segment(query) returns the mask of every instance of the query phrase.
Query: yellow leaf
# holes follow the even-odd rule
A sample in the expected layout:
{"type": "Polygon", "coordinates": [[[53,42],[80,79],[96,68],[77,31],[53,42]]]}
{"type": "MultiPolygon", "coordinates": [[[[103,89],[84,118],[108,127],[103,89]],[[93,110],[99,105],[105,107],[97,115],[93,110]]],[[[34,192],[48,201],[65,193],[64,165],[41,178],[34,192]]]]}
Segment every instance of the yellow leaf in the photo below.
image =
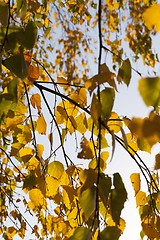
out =
{"type": "Polygon", "coordinates": [[[140,174],[138,173],[133,173],[133,175],[132,173],[130,177],[132,185],[135,192],[135,195],[139,192],[140,188],[140,174]]]}
{"type": "Polygon", "coordinates": [[[51,162],[48,166],[48,174],[57,179],[61,178],[62,175],[64,171],[64,167],[62,163],[58,161],[55,161],[51,162]]]}
{"type": "Polygon", "coordinates": [[[157,154],[155,157],[155,164],[154,169],[156,170],[160,169],[160,154],[157,154]]]}
{"type": "Polygon", "coordinates": [[[132,133],[128,133],[127,132],[126,137],[128,143],[128,147],[129,146],[133,149],[132,151],[129,147],[129,150],[134,156],[135,152],[133,151],[138,151],[139,149],[137,145],[137,137],[136,136],[131,134],[132,133]]]}
{"type": "Polygon", "coordinates": [[[158,240],[160,237],[160,233],[157,231],[156,224],[149,225],[151,224],[142,222],[142,227],[144,232],[149,238],[150,239],[157,239],[158,240]]]}
{"type": "Polygon", "coordinates": [[[86,89],[85,88],[81,88],[79,92],[79,103],[81,107],[85,107],[87,104],[87,98],[86,89]]]}
{"type": "Polygon", "coordinates": [[[87,122],[86,116],[84,112],[82,113],[75,118],[76,123],[77,125],[77,129],[76,130],[80,132],[82,134],[84,134],[87,130],[88,125],[87,122]]]}
{"type": "Polygon", "coordinates": [[[83,136],[81,143],[80,142],[81,148],[82,149],[80,153],[79,152],[77,157],[79,158],[90,159],[92,159],[94,156],[94,148],[90,146],[94,145],[93,144],[93,143],[89,141],[84,137],[83,136]]]}
{"type": "Polygon", "coordinates": [[[123,127],[123,123],[120,119],[117,113],[116,112],[112,112],[110,117],[107,123],[107,127],[108,126],[110,130],[112,130],[116,133],[118,133],[119,132],[121,127],[123,127]]]}
{"type": "Polygon", "coordinates": [[[160,4],[154,4],[146,10],[143,15],[144,17],[144,19],[145,23],[149,30],[152,30],[155,25],[156,25],[155,32],[156,32],[160,31],[160,24],[159,20],[160,16],[160,4]]]}
{"type": "Polygon", "coordinates": [[[38,156],[41,160],[41,158],[44,150],[44,145],[38,144],[37,143],[38,156]]]}
{"type": "Polygon", "coordinates": [[[101,112],[101,104],[98,99],[96,95],[94,93],[93,96],[91,106],[91,111],[90,109],[91,116],[95,124],[96,123],[97,123],[98,118],[99,119],[101,112]]]}
{"type": "Polygon", "coordinates": [[[20,156],[22,160],[24,163],[29,161],[29,160],[33,155],[35,151],[33,151],[35,150],[29,147],[24,147],[26,148],[21,148],[19,151],[20,156]]]}
{"type": "Polygon", "coordinates": [[[72,203],[74,199],[73,195],[74,197],[74,192],[73,187],[65,186],[63,186],[63,201],[65,205],[68,209],[72,209],[71,208],[72,203]]]}
{"type": "Polygon", "coordinates": [[[37,122],[36,130],[37,130],[39,134],[46,134],[46,129],[47,125],[42,113],[41,114],[38,119],[37,122]]]}
{"type": "Polygon", "coordinates": [[[56,194],[58,190],[59,184],[58,180],[53,178],[54,177],[48,176],[46,178],[46,196],[49,197],[54,197],[56,194]]]}
{"type": "Polygon", "coordinates": [[[57,83],[62,87],[66,88],[66,87],[68,83],[68,82],[65,78],[61,77],[57,77],[57,83]]]}
{"type": "Polygon", "coordinates": [[[17,135],[17,139],[19,142],[20,143],[24,144],[25,145],[31,141],[32,140],[32,136],[31,131],[29,127],[24,125],[19,125],[16,127],[22,130],[22,133],[20,133],[17,135]]]}
{"type": "Polygon", "coordinates": [[[70,133],[71,135],[74,131],[75,133],[75,131],[77,128],[77,124],[73,116],[69,116],[67,123],[66,121],[66,126],[70,133]]]}
{"type": "Polygon", "coordinates": [[[39,207],[44,207],[45,203],[45,199],[40,190],[38,189],[33,189],[29,191],[29,195],[30,199],[34,205],[34,206],[39,207]]]}
{"type": "Polygon", "coordinates": [[[40,162],[39,162],[37,158],[33,157],[28,161],[27,169],[30,170],[28,171],[34,170],[38,167],[40,162]]]}
{"type": "Polygon", "coordinates": [[[60,185],[65,185],[69,186],[71,183],[71,182],[68,175],[66,171],[65,170],[62,174],[61,178],[60,179],[60,185]]]}
{"type": "Polygon", "coordinates": [[[30,99],[32,105],[35,109],[37,106],[38,112],[39,115],[41,111],[41,98],[39,94],[33,94],[31,98],[30,99]]]}
{"type": "Polygon", "coordinates": [[[137,191],[139,192],[136,194],[136,207],[142,206],[146,204],[147,202],[146,195],[147,194],[141,191],[137,191]]]}
{"type": "Polygon", "coordinates": [[[52,132],[48,135],[48,139],[50,143],[52,149],[53,143],[53,133],[52,132]]]}

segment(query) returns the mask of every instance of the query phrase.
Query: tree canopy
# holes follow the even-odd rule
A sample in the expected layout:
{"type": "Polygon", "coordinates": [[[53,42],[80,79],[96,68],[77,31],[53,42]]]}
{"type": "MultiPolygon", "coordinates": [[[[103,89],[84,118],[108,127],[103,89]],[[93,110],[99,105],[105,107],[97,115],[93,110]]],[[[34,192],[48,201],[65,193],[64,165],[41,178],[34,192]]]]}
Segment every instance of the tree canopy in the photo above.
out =
{"type": "Polygon", "coordinates": [[[160,5],[153,0],[84,0],[41,0],[24,0],[8,1],[2,0],[0,4],[0,69],[1,73],[0,90],[0,238],[11,240],[16,236],[24,239],[29,231],[35,239],[66,240],[118,240],[125,230],[125,220],[120,216],[127,198],[127,191],[120,173],[107,174],[107,166],[113,159],[117,142],[132,161],[139,166],[139,172],[132,173],[130,178],[135,194],[135,199],[140,217],[142,229],[140,233],[141,239],[160,239],[160,201],[159,186],[160,152],[155,157],[155,163],[154,170],[150,170],[143,159],[139,156],[139,151],[150,153],[153,146],[160,142],[160,117],[159,113],[160,99],[160,79],[154,69],[159,60],[157,51],[152,45],[153,38],[160,30],[160,5]],[[150,114],[141,118],[134,117],[130,119],[124,112],[119,116],[114,110],[114,103],[117,95],[119,83],[129,87],[133,72],[139,76],[139,92],[145,104],[152,108],[150,114]],[[143,64],[154,70],[154,75],[143,74],[133,66],[133,62],[138,62],[142,58],[143,64]],[[148,190],[146,193],[141,186],[141,179],[146,181],[148,190]],[[67,147],[66,143],[69,135],[74,141],[67,147]],[[72,159],[71,151],[77,151],[77,159],[72,159]],[[28,220],[34,216],[34,225],[28,220]]]}

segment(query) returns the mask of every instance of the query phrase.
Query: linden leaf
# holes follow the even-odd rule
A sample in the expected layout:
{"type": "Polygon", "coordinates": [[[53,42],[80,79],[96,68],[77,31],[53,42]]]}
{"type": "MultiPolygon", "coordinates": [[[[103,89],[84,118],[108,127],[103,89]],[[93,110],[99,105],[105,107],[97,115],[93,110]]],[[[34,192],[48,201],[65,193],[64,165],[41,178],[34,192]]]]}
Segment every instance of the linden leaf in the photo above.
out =
{"type": "Polygon", "coordinates": [[[119,224],[120,219],[120,215],[122,210],[124,207],[124,202],[125,202],[127,198],[127,193],[124,184],[120,175],[118,174],[120,173],[114,173],[114,176],[113,183],[115,187],[115,188],[111,190],[111,211],[112,217],[115,223],[118,224],[119,224]]]}
{"type": "Polygon", "coordinates": [[[82,192],[81,196],[80,197],[80,205],[82,208],[84,212],[86,219],[86,221],[94,210],[96,205],[96,188],[97,187],[93,186],[92,187],[82,192]]]}
{"type": "Polygon", "coordinates": [[[37,106],[38,111],[38,114],[40,114],[41,110],[41,96],[38,94],[33,94],[30,99],[32,105],[35,109],[37,106]]]}
{"type": "Polygon", "coordinates": [[[160,154],[157,154],[155,157],[155,164],[154,169],[156,170],[160,169],[160,154]]]}
{"type": "Polygon", "coordinates": [[[57,179],[59,179],[62,175],[64,171],[64,167],[62,163],[58,161],[54,161],[49,164],[48,165],[48,174],[52,176],[57,179]]]}
{"type": "Polygon", "coordinates": [[[136,194],[136,207],[142,206],[146,204],[147,202],[146,195],[147,194],[141,191],[137,191],[139,192],[136,194]]]}
{"type": "Polygon", "coordinates": [[[141,96],[145,104],[148,106],[158,107],[160,103],[160,78],[158,77],[155,77],[151,78],[141,78],[139,81],[139,86],[138,88],[141,96]]]}
{"type": "Polygon", "coordinates": [[[129,59],[128,58],[124,61],[123,62],[123,63],[121,67],[119,69],[118,73],[118,77],[120,77],[124,82],[127,86],[128,87],[130,83],[131,77],[131,64],[129,59]]]}
{"type": "Polygon", "coordinates": [[[42,113],[41,114],[38,119],[37,121],[36,130],[37,130],[39,134],[46,134],[46,129],[47,125],[42,113]]]}
{"type": "Polygon", "coordinates": [[[39,67],[37,66],[29,65],[28,70],[28,77],[29,81],[33,82],[32,83],[37,80],[38,80],[39,76],[39,67]]]}
{"type": "Polygon", "coordinates": [[[138,173],[134,173],[130,175],[131,182],[134,190],[135,191],[135,195],[139,192],[140,188],[140,174],[138,173]]]}
{"type": "Polygon", "coordinates": [[[151,30],[152,30],[155,25],[156,25],[155,32],[156,32],[160,31],[160,25],[159,21],[160,15],[160,4],[154,4],[146,10],[143,14],[145,23],[148,29],[151,30]]]}
{"type": "Polygon", "coordinates": [[[106,123],[110,117],[111,116],[111,112],[113,107],[115,97],[115,93],[113,88],[106,88],[100,92],[101,106],[102,104],[101,112],[101,116],[102,120],[106,123]]]}
{"type": "Polygon", "coordinates": [[[95,123],[96,123],[100,116],[101,112],[101,104],[98,99],[96,95],[94,93],[93,96],[91,106],[90,113],[92,118],[94,122],[95,123]]]}
{"type": "Polygon", "coordinates": [[[92,142],[88,141],[85,137],[83,137],[81,143],[80,142],[81,148],[82,149],[80,153],[79,152],[77,157],[80,158],[88,159],[92,159],[94,155],[93,152],[92,148],[91,147],[92,142]]]}

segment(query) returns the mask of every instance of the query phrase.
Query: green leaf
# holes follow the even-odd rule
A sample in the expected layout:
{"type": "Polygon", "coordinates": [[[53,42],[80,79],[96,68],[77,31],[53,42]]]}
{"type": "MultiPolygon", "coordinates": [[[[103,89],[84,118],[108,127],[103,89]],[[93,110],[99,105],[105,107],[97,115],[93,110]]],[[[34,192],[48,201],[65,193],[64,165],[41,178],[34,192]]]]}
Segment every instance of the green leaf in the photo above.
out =
{"type": "Polygon", "coordinates": [[[106,208],[107,206],[109,193],[111,192],[111,178],[107,176],[106,177],[104,173],[100,173],[99,182],[98,188],[99,190],[99,194],[105,206],[106,208]]]}
{"type": "Polygon", "coordinates": [[[7,3],[3,2],[0,2],[0,21],[2,25],[2,26],[6,27],[8,24],[8,20],[9,14],[8,7],[7,3]]]}
{"type": "Polygon", "coordinates": [[[44,6],[46,12],[47,9],[47,0],[42,0],[43,8],[44,6]]]}
{"type": "Polygon", "coordinates": [[[139,81],[139,90],[140,94],[143,99],[144,103],[148,106],[153,106],[155,109],[160,103],[160,79],[159,77],[155,77],[153,78],[141,78],[139,81]]]}
{"type": "Polygon", "coordinates": [[[33,48],[36,40],[37,34],[37,29],[36,24],[32,21],[28,23],[25,30],[25,35],[24,48],[29,50],[33,48]]]}
{"type": "Polygon", "coordinates": [[[19,79],[15,78],[8,84],[7,85],[7,89],[9,94],[12,94],[14,98],[13,99],[14,102],[17,102],[17,90],[18,80],[19,79]]]}
{"type": "Polygon", "coordinates": [[[114,176],[113,183],[115,187],[111,192],[111,211],[112,217],[115,223],[118,224],[119,224],[120,219],[120,215],[122,210],[124,206],[124,202],[125,202],[127,198],[127,194],[126,190],[124,186],[124,184],[120,175],[118,174],[120,173],[115,173],[114,176]]]}
{"type": "Polygon", "coordinates": [[[17,0],[17,14],[19,14],[19,11],[20,13],[21,19],[24,20],[25,14],[26,16],[27,8],[27,1],[25,0],[17,0]],[[21,10],[21,13],[20,11],[21,10]]]}
{"type": "Polygon", "coordinates": [[[124,61],[123,62],[123,63],[121,67],[120,67],[118,72],[118,76],[122,77],[121,78],[127,86],[129,86],[131,78],[131,66],[129,58],[128,58],[124,61]]]}
{"type": "Polygon", "coordinates": [[[36,180],[33,174],[31,173],[27,176],[26,177],[24,181],[23,188],[23,189],[29,187],[33,186],[37,184],[36,181],[36,180]]]}
{"type": "Polygon", "coordinates": [[[100,92],[101,105],[102,105],[101,113],[101,117],[104,122],[108,122],[107,121],[111,115],[111,112],[113,107],[115,96],[115,92],[113,88],[106,88],[100,92]]]}
{"type": "Polygon", "coordinates": [[[96,188],[97,187],[93,186],[92,187],[82,192],[80,199],[80,205],[82,208],[84,212],[86,219],[87,220],[93,211],[94,211],[96,203],[96,188]]]}
{"type": "Polygon", "coordinates": [[[62,175],[64,171],[64,167],[62,163],[58,161],[55,161],[51,162],[48,166],[48,174],[54,177],[55,178],[59,179],[62,175]]]}
{"type": "Polygon", "coordinates": [[[14,55],[10,57],[3,61],[5,62],[3,63],[5,67],[6,67],[13,73],[18,77],[22,79],[28,76],[28,68],[25,61],[23,53],[20,53],[20,55],[14,55]]]}
{"type": "Polygon", "coordinates": [[[109,226],[105,228],[100,234],[100,239],[105,240],[118,240],[120,236],[121,230],[116,226],[109,226]]]}
{"type": "Polygon", "coordinates": [[[142,151],[144,151],[150,153],[151,153],[151,147],[145,138],[138,138],[137,141],[138,148],[142,151]]]}
{"type": "Polygon", "coordinates": [[[68,237],[68,240],[90,240],[91,238],[91,230],[85,227],[78,227],[74,232],[73,237],[72,235],[69,239],[68,237]]]}

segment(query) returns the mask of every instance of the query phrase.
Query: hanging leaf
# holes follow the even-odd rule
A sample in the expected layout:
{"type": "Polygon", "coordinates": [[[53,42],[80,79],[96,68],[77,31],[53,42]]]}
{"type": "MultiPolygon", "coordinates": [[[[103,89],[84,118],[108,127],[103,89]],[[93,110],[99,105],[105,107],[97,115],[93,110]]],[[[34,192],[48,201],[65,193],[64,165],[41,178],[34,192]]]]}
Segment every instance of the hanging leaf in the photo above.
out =
{"type": "Polygon", "coordinates": [[[139,86],[138,88],[141,96],[143,100],[147,107],[148,106],[153,106],[155,108],[159,106],[160,102],[160,79],[159,77],[155,77],[153,78],[141,78],[139,81],[139,86]]]}
{"type": "Polygon", "coordinates": [[[39,76],[39,67],[37,66],[29,65],[28,70],[28,77],[29,81],[33,83],[34,81],[38,80],[39,76]]]}
{"type": "MultiPolygon", "coordinates": [[[[131,77],[131,64],[129,58],[128,58],[124,61],[123,62],[123,63],[121,67],[119,69],[118,74],[118,78],[121,78],[127,86],[128,87],[130,83],[131,77]]],[[[118,81],[120,81],[119,79],[118,81]]]]}
{"type": "Polygon", "coordinates": [[[106,123],[111,115],[111,113],[113,106],[115,97],[115,93],[113,89],[114,88],[106,88],[100,92],[100,96],[102,108],[101,111],[101,116],[102,120],[106,123]]]}
{"type": "Polygon", "coordinates": [[[46,129],[47,125],[42,113],[41,114],[38,119],[37,121],[36,130],[37,130],[39,134],[46,134],[46,129]]]}
{"type": "Polygon", "coordinates": [[[42,155],[44,151],[44,145],[40,144],[37,144],[37,148],[39,160],[40,159],[42,158],[42,155]]]}
{"type": "Polygon", "coordinates": [[[82,113],[75,118],[75,119],[77,126],[77,131],[78,131],[82,134],[84,134],[87,130],[88,125],[87,122],[86,116],[84,112],[82,113]]]}
{"type": "Polygon", "coordinates": [[[18,80],[19,79],[15,78],[8,84],[7,83],[7,87],[8,93],[13,95],[13,101],[17,103],[17,90],[18,80]]]}
{"type": "Polygon", "coordinates": [[[160,154],[157,154],[155,157],[155,164],[154,169],[156,170],[160,169],[160,154]]]}
{"type": "Polygon", "coordinates": [[[114,176],[113,183],[115,188],[111,190],[111,211],[112,217],[115,223],[118,224],[119,224],[120,219],[120,215],[122,210],[124,207],[124,202],[125,202],[127,198],[127,193],[124,184],[120,175],[118,174],[120,173],[115,173],[114,176]]]}
{"type": "Polygon", "coordinates": [[[155,29],[156,34],[159,30],[160,32],[160,25],[159,21],[160,15],[160,4],[157,4],[155,3],[146,10],[143,15],[144,16],[144,20],[146,25],[149,30],[152,30],[154,26],[156,26],[155,29]]]}
{"type": "Polygon", "coordinates": [[[93,96],[91,106],[90,113],[92,118],[95,124],[96,123],[97,123],[98,118],[99,119],[101,112],[101,104],[98,99],[96,95],[94,93],[93,96]]]}
{"type": "Polygon", "coordinates": [[[38,111],[38,114],[40,114],[41,110],[41,96],[38,94],[33,94],[30,99],[32,105],[35,109],[37,106],[38,111]]]}
{"type": "Polygon", "coordinates": [[[142,206],[146,204],[147,203],[146,194],[144,192],[140,191],[138,191],[138,193],[136,195],[136,207],[142,206]]]}
{"type": "Polygon", "coordinates": [[[135,197],[138,192],[139,192],[140,188],[140,174],[138,173],[133,173],[133,175],[132,173],[130,177],[132,185],[135,192],[135,197]]]}
{"type": "Polygon", "coordinates": [[[35,207],[36,206],[37,207],[41,207],[42,206],[43,207],[45,203],[45,201],[44,197],[39,189],[33,189],[29,191],[29,196],[31,200],[35,207]]]}
{"type": "Polygon", "coordinates": [[[37,34],[37,28],[35,22],[31,21],[27,24],[25,31],[25,38],[24,45],[25,49],[28,49],[29,50],[33,48],[36,40],[37,34]]]}
{"type": "Polygon", "coordinates": [[[68,240],[90,240],[91,238],[91,230],[85,227],[78,227],[74,232],[73,237],[72,235],[69,239],[68,237],[68,240]]]}
{"type": "Polygon", "coordinates": [[[9,15],[8,4],[5,2],[0,2],[0,21],[3,27],[6,27],[8,24],[8,19],[9,15]]]}
{"type": "Polygon", "coordinates": [[[4,60],[4,66],[7,68],[18,77],[22,79],[26,78],[28,75],[28,68],[25,61],[23,53],[20,53],[20,55],[14,55],[4,60]]]}
{"type": "Polygon", "coordinates": [[[118,240],[120,236],[121,232],[121,230],[116,226],[109,226],[105,228],[100,234],[100,239],[107,240],[118,240]]]}
{"type": "Polygon", "coordinates": [[[125,146],[128,151],[128,144],[127,140],[126,135],[122,127],[120,127],[120,128],[122,135],[125,146]]]}
{"type": "Polygon", "coordinates": [[[57,179],[59,179],[62,175],[64,171],[64,167],[62,163],[58,161],[55,161],[51,162],[48,166],[48,174],[52,176],[57,179]]]}
{"type": "Polygon", "coordinates": [[[86,219],[86,221],[94,210],[96,205],[96,188],[97,187],[93,186],[91,188],[84,191],[82,193],[80,197],[80,205],[82,208],[84,212],[86,219]]]}
{"type": "Polygon", "coordinates": [[[111,178],[102,173],[100,173],[99,182],[98,186],[99,192],[100,197],[103,202],[103,203],[107,209],[107,207],[109,194],[111,191],[111,178]]]}
{"type": "Polygon", "coordinates": [[[80,143],[82,151],[81,149],[81,153],[80,151],[77,156],[79,158],[89,159],[91,159],[95,156],[94,155],[93,153],[94,149],[92,145],[94,144],[90,141],[89,141],[84,137],[83,136],[81,143],[80,143]]]}
{"type": "Polygon", "coordinates": [[[27,175],[24,181],[23,188],[24,189],[28,187],[32,187],[32,186],[36,185],[36,181],[35,177],[33,173],[29,173],[31,174],[27,175]]]}

